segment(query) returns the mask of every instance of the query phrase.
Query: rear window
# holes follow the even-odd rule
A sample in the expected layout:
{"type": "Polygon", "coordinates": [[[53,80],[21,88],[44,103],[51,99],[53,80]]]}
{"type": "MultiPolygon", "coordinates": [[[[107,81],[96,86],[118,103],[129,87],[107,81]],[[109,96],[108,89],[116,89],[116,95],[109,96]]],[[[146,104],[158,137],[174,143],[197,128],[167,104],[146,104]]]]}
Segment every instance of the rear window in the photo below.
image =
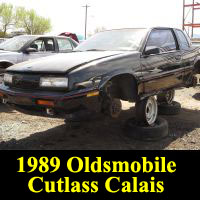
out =
{"type": "Polygon", "coordinates": [[[59,48],[59,51],[61,52],[65,52],[73,49],[72,48],[70,41],[66,38],[58,38],[57,40],[59,48]]]}

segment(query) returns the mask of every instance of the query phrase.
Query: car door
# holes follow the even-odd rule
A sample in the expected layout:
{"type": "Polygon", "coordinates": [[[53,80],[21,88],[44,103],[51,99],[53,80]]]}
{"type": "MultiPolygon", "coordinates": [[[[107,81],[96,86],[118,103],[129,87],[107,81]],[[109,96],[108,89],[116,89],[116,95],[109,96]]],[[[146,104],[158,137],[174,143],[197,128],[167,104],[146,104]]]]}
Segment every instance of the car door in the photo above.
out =
{"type": "Polygon", "coordinates": [[[23,57],[23,61],[26,61],[42,57],[51,56],[49,55],[54,55],[56,52],[56,50],[54,38],[49,38],[51,37],[46,38],[41,37],[32,42],[27,48],[27,49],[30,48],[35,49],[35,51],[31,52],[24,53],[23,57]]]}
{"type": "Polygon", "coordinates": [[[182,84],[183,80],[184,66],[183,68],[182,61],[181,52],[178,45],[175,35],[174,31],[171,29],[152,29],[148,37],[141,60],[142,71],[144,92],[147,93],[153,93],[162,90],[175,87],[182,84]],[[158,49],[155,53],[152,51],[148,51],[152,49],[158,49]],[[148,52],[153,52],[149,54],[148,52]]]}
{"type": "Polygon", "coordinates": [[[184,74],[183,78],[184,84],[188,85],[189,84],[191,83],[191,79],[193,78],[194,69],[194,65],[195,59],[198,55],[199,54],[198,47],[195,47],[190,44],[189,40],[185,34],[184,33],[184,32],[178,29],[175,30],[180,46],[181,53],[182,55],[182,60],[183,64],[185,71],[184,69],[184,74]]]}

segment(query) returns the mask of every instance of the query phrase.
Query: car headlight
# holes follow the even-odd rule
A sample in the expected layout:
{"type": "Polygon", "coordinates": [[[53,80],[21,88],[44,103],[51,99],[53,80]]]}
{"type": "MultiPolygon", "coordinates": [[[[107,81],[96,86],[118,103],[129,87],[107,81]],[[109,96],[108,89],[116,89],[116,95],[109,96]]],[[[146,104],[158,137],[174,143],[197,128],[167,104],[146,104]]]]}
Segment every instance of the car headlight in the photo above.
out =
{"type": "Polygon", "coordinates": [[[63,88],[67,88],[68,86],[68,78],[64,77],[41,77],[40,80],[40,87],[47,87],[51,88],[54,87],[63,88]]]}
{"type": "Polygon", "coordinates": [[[13,79],[13,75],[9,74],[4,74],[3,82],[4,81],[6,83],[12,83],[13,79]]]}

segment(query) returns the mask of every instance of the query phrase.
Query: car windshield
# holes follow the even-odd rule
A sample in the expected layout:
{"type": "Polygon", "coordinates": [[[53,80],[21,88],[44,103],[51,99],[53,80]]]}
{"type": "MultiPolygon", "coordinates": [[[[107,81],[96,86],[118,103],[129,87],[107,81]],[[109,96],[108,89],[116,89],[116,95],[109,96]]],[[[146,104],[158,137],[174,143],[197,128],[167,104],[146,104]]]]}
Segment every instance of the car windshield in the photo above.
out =
{"type": "Polygon", "coordinates": [[[78,46],[75,50],[76,51],[92,51],[94,50],[99,51],[103,50],[108,51],[106,50],[117,51],[129,51],[138,50],[139,47],[144,36],[147,31],[146,29],[122,29],[120,30],[114,30],[102,32],[96,34],[83,43],[78,46]]]}
{"type": "Polygon", "coordinates": [[[30,40],[34,38],[34,36],[16,36],[16,37],[9,39],[4,42],[0,44],[0,50],[11,51],[18,51],[30,40]]]}

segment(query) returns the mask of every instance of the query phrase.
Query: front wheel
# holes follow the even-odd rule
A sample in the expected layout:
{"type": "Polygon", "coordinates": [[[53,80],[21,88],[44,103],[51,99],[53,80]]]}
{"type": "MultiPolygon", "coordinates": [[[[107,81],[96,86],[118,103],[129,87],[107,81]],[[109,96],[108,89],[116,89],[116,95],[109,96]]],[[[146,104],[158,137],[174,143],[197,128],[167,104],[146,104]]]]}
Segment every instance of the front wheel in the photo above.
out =
{"type": "Polygon", "coordinates": [[[149,126],[153,126],[157,118],[158,114],[158,108],[157,101],[154,96],[147,98],[141,101],[136,102],[136,117],[138,122],[142,124],[148,125],[149,126]]]}
{"type": "Polygon", "coordinates": [[[108,99],[104,99],[102,103],[102,109],[101,107],[102,113],[104,113],[106,115],[111,117],[112,118],[118,118],[122,110],[122,104],[120,100],[121,99],[115,99],[117,98],[111,99],[113,98],[106,98],[108,99]]]}

